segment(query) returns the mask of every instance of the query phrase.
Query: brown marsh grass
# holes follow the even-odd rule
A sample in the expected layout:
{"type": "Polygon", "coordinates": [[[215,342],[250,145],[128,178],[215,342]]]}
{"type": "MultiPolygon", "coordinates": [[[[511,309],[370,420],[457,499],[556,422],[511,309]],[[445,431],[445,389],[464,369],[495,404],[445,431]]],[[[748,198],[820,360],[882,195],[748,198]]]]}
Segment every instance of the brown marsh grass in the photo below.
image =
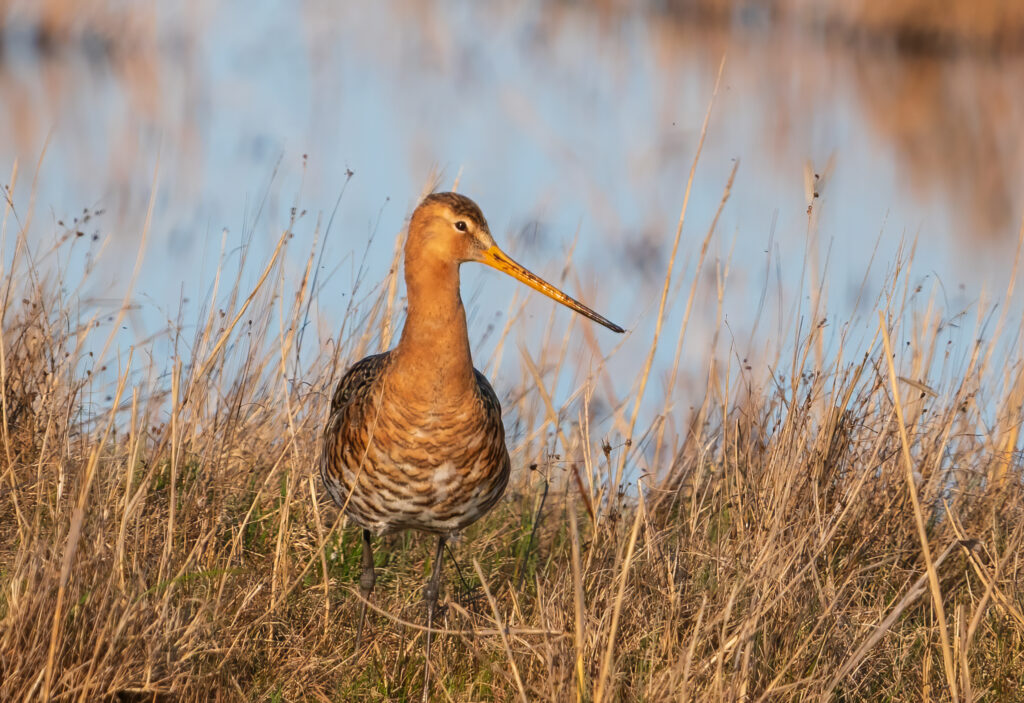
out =
{"type": "Polygon", "coordinates": [[[1024,6],[1003,0],[961,0],[937,4],[928,0],[862,0],[855,3],[842,0],[765,0],[669,0],[661,5],[668,16],[700,19],[726,23],[753,24],[776,22],[827,33],[853,42],[893,47],[911,53],[944,53],[952,51],[976,51],[984,53],[1020,50],[1024,44],[1024,6]]]}
{"type": "MultiPolygon", "coordinates": [[[[664,307],[694,305],[695,280],[674,298],[676,248],[667,267],[655,346],[676,347],[669,389],[682,363],[699,365],[708,382],[702,404],[684,413],[667,392],[664,413],[652,427],[637,426],[637,408],[652,386],[651,365],[638,363],[631,397],[614,398],[599,366],[559,408],[550,390],[572,372],[573,335],[603,358],[592,337],[571,324],[561,340],[550,327],[537,350],[521,349],[522,377],[497,380],[511,435],[515,477],[504,501],[454,548],[460,568],[446,567],[443,617],[436,655],[435,700],[1022,700],[1024,503],[1019,433],[1024,392],[1020,321],[1009,318],[1012,284],[994,310],[950,311],[911,288],[912,248],[892,265],[885,289],[861,292],[878,309],[878,324],[850,322],[836,344],[823,342],[828,316],[820,286],[809,319],[789,330],[785,352],[769,360],[681,356],[686,329],[664,328],[664,307]],[[946,351],[943,332],[951,324],[976,325],[978,342],[963,359],[946,351]],[[765,384],[746,372],[751,363],[773,370],[765,384]],[[591,432],[602,412],[611,416],[608,434],[591,432]],[[670,422],[687,429],[678,441],[663,429],[670,422]],[[870,341],[853,343],[857,323],[870,341]]],[[[378,540],[379,577],[367,646],[353,652],[360,540],[327,499],[313,470],[330,387],[348,363],[388,342],[400,322],[401,299],[392,274],[374,286],[358,278],[344,319],[320,320],[312,278],[317,250],[315,241],[297,278],[281,264],[295,225],[285,228],[268,260],[247,262],[255,283],[223,264],[212,281],[214,305],[165,336],[176,352],[165,372],[142,340],[127,348],[113,342],[131,301],[97,312],[81,304],[76,282],[59,278],[75,233],[58,232],[52,249],[32,250],[26,233],[32,221],[8,199],[4,215],[0,364],[0,700],[407,700],[418,696],[421,675],[421,589],[431,546],[413,533],[378,540]]],[[[512,309],[495,355],[501,355],[517,315],[512,309]]],[[[714,225],[697,252],[701,270],[714,225]]]]}

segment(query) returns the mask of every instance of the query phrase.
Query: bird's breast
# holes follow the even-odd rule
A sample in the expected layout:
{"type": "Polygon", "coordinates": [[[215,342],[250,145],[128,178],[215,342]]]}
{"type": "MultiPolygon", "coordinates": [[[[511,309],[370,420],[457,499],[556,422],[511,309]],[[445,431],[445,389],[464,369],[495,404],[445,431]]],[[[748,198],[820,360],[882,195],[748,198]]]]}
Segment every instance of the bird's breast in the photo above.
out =
{"type": "Polygon", "coordinates": [[[479,394],[449,402],[433,398],[419,399],[398,393],[388,394],[386,386],[373,401],[352,404],[327,433],[324,460],[324,477],[332,496],[359,525],[381,532],[410,528],[442,533],[456,532],[486,513],[502,495],[508,479],[510,465],[500,413],[479,394]]]}

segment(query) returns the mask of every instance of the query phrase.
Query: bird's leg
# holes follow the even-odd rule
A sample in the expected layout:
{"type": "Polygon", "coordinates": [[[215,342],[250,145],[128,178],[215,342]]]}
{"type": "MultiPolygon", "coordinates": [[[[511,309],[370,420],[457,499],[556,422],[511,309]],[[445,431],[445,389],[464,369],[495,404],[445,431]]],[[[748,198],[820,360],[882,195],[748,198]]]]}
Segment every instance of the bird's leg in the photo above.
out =
{"type": "Polygon", "coordinates": [[[375,574],[370,531],[363,528],[362,537],[362,571],[360,577],[360,591],[363,598],[360,609],[360,615],[357,633],[355,649],[359,651],[366,614],[367,602],[375,584],[375,574]]]}
{"type": "Polygon", "coordinates": [[[439,536],[432,573],[424,592],[427,608],[427,628],[425,644],[425,663],[423,695],[422,699],[424,703],[428,702],[430,675],[430,654],[432,635],[433,619],[438,597],[441,568],[444,552],[443,552],[446,540],[444,536],[439,536]]]}

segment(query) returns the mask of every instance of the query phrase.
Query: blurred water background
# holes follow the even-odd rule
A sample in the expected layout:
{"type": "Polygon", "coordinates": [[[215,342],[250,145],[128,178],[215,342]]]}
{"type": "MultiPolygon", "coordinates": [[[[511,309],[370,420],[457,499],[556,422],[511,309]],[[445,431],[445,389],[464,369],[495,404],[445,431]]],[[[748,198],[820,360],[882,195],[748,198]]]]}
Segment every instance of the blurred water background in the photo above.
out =
{"type": "MultiPolygon", "coordinates": [[[[597,342],[606,353],[622,344],[609,366],[616,394],[628,396],[648,348],[688,175],[719,67],[725,66],[695,178],[654,379],[665,386],[692,277],[700,277],[679,378],[648,409],[656,415],[666,395],[680,405],[699,403],[707,381],[709,356],[762,380],[795,330],[817,324],[810,307],[817,282],[825,282],[830,349],[845,328],[871,338],[878,296],[899,251],[916,246],[910,284],[942,305],[948,349],[963,357],[985,329],[971,306],[998,302],[1009,280],[1021,217],[1024,161],[1024,14],[1007,3],[952,2],[940,13],[912,0],[885,3],[703,2],[373,2],[235,0],[137,3],[103,0],[16,2],[0,1],[0,181],[18,164],[13,213],[39,255],[66,235],[77,239],[64,262],[66,281],[95,265],[81,296],[83,310],[116,309],[130,280],[156,172],[155,210],[123,344],[153,339],[152,354],[171,356],[163,331],[170,323],[193,324],[208,298],[223,242],[232,266],[248,241],[255,262],[267,255],[297,209],[288,265],[296,277],[335,209],[319,277],[316,336],[321,344],[334,332],[362,265],[368,286],[383,280],[391,264],[394,239],[422,191],[435,177],[480,202],[497,239],[513,256],[632,331],[625,341],[597,330],[597,342]],[[737,161],[736,177],[701,271],[695,272],[697,257],[737,161]]],[[[462,282],[479,359],[487,359],[518,285],[489,270],[466,265],[462,282]]],[[[511,337],[531,349],[551,313],[550,302],[518,290],[528,313],[511,337]]],[[[506,351],[495,385],[518,372],[518,354],[506,351]]],[[[563,395],[587,376],[586,349],[577,376],[560,381],[563,395]]]]}

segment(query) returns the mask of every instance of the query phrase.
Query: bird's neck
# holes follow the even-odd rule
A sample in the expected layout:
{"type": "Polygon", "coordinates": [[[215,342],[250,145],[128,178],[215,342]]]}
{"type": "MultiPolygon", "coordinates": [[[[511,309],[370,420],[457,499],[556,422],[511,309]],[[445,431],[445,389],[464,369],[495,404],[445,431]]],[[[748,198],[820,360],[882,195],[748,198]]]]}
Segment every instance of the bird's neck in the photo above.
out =
{"type": "Polygon", "coordinates": [[[433,403],[442,403],[447,399],[460,398],[475,388],[475,383],[464,307],[460,296],[458,263],[428,259],[423,257],[410,266],[407,258],[405,275],[408,300],[408,312],[400,340],[395,351],[394,382],[402,386],[402,391],[409,396],[433,403]]]}

